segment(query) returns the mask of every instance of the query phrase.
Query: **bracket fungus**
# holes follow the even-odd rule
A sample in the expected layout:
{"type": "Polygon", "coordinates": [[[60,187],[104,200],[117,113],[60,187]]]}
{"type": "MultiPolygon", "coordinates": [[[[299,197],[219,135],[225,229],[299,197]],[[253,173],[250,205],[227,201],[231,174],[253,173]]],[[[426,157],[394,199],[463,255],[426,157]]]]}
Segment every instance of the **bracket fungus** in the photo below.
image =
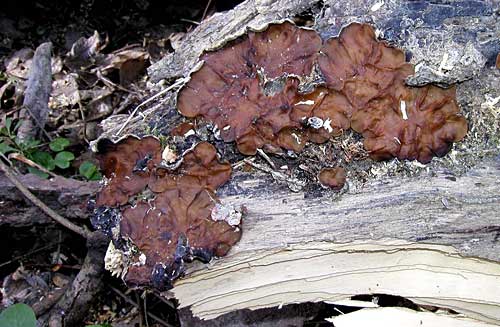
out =
{"type": "MultiPolygon", "coordinates": [[[[174,168],[164,165],[161,159],[161,146],[159,141],[152,137],[142,138],[128,137],[116,143],[105,142],[105,146],[98,147],[103,153],[99,154],[100,163],[106,177],[106,182],[97,196],[96,205],[96,215],[104,215],[113,212],[113,219],[118,220],[113,224],[94,224],[96,228],[109,229],[103,231],[112,236],[114,246],[125,254],[128,261],[123,263],[122,277],[131,286],[151,286],[157,289],[167,289],[175,279],[182,275],[185,269],[185,263],[197,258],[207,263],[213,256],[224,256],[241,237],[240,220],[233,217],[214,217],[213,211],[219,213],[221,206],[214,191],[231,177],[231,166],[227,163],[219,162],[215,148],[207,142],[201,142],[186,152],[174,168]]],[[[100,222],[99,217],[94,217],[93,222],[100,222]]]]}
{"type": "Polygon", "coordinates": [[[271,25],[263,32],[250,32],[215,51],[205,53],[201,58],[204,62],[178,94],[178,108],[180,113],[188,117],[201,117],[215,124],[220,129],[222,139],[227,142],[235,141],[240,152],[251,156],[260,148],[273,152],[279,147],[297,152],[303,149],[307,141],[321,143],[351,127],[365,137],[364,145],[373,159],[380,160],[395,157],[402,159],[416,159],[424,163],[430,161],[433,155],[442,156],[449,150],[451,144],[462,139],[468,130],[466,120],[459,113],[454,89],[447,90],[432,86],[413,88],[405,85],[405,79],[414,73],[414,66],[406,61],[404,51],[378,39],[372,25],[353,23],[344,28],[338,37],[332,37],[323,42],[315,31],[297,27],[290,22],[271,25]],[[310,85],[308,93],[301,93],[301,83],[315,74],[314,66],[319,67],[324,86],[310,85]]]}

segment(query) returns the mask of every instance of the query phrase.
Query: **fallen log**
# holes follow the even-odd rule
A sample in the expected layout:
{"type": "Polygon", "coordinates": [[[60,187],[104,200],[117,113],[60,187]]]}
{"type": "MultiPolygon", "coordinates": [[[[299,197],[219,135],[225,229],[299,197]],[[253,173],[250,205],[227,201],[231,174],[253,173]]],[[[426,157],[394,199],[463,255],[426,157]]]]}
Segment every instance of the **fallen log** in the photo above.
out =
{"type": "MultiPolygon", "coordinates": [[[[51,179],[43,179],[35,175],[29,174],[17,176],[24,185],[50,207],[68,219],[75,219],[84,220],[88,219],[89,212],[87,208],[90,197],[95,194],[98,188],[98,182],[87,182],[59,177],[51,179]]],[[[0,226],[5,226],[18,227],[45,224],[53,222],[50,218],[43,213],[38,207],[32,205],[2,173],[0,176],[0,226]]]]}
{"type": "Polygon", "coordinates": [[[186,278],[177,282],[172,291],[182,307],[190,307],[193,314],[201,319],[212,319],[235,310],[281,306],[291,303],[326,301],[340,303],[358,294],[388,294],[406,297],[415,303],[447,308],[476,319],[492,323],[500,323],[500,229],[498,211],[500,200],[500,158],[482,165],[459,178],[451,178],[446,174],[430,178],[419,178],[377,181],[365,186],[361,192],[345,195],[334,201],[328,197],[306,198],[302,192],[290,194],[286,187],[270,183],[264,176],[239,176],[224,189],[234,189],[221,196],[223,203],[244,204],[249,212],[244,221],[244,232],[241,240],[226,257],[219,259],[208,265],[199,265],[191,270],[186,278]]]}
{"type": "MultiPolygon", "coordinates": [[[[245,205],[248,213],[244,219],[242,239],[227,256],[206,265],[198,264],[188,271],[187,276],[175,284],[172,293],[183,307],[181,317],[183,325],[198,325],[206,318],[206,325],[217,326],[228,322],[229,317],[236,317],[235,324],[264,323],[266,318],[247,311],[296,303],[326,301],[342,304],[359,294],[387,294],[403,296],[420,305],[445,308],[485,323],[500,324],[500,220],[498,212],[500,201],[499,131],[500,123],[498,113],[500,74],[495,65],[500,43],[491,31],[498,33],[498,5],[487,1],[454,1],[443,3],[420,1],[385,2],[381,1],[269,1],[247,0],[229,12],[216,14],[200,24],[174,52],[148,69],[152,80],[186,78],[197,65],[200,53],[219,47],[250,30],[262,30],[270,23],[290,19],[309,23],[324,39],[338,34],[342,27],[354,21],[367,22],[374,25],[381,36],[406,51],[409,58],[419,69],[406,82],[414,87],[432,83],[444,86],[457,85],[458,101],[469,123],[469,135],[444,160],[435,160],[410,178],[399,172],[408,168],[404,163],[392,162],[389,168],[379,163],[365,163],[367,183],[353,177],[348,191],[339,196],[330,193],[320,196],[303,191],[294,193],[265,174],[236,171],[231,181],[219,193],[222,202],[234,205],[245,205]],[[381,177],[371,171],[385,169],[381,177]]],[[[175,89],[159,94],[159,102],[124,124],[124,116],[112,117],[105,122],[105,137],[115,138],[126,133],[144,134],[145,126],[154,126],[159,133],[168,134],[176,119],[175,89]]]]}

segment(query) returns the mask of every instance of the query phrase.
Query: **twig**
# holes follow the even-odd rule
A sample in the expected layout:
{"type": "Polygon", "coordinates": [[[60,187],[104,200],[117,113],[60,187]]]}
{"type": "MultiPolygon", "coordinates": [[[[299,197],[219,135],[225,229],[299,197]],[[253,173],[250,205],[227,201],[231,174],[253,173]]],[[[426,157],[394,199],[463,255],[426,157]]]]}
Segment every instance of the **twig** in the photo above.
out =
{"type": "MultiPolygon", "coordinates": [[[[119,290],[110,285],[107,285],[108,287],[127,302],[133,306],[140,310],[140,306],[126,295],[119,290]]],[[[147,311],[147,315],[156,321],[163,326],[169,327],[173,327],[172,325],[160,318],[153,314],[147,311]]]]}
{"type": "Polygon", "coordinates": [[[69,221],[47,206],[25,187],[4,163],[0,160],[0,168],[4,173],[7,178],[14,184],[19,191],[35,205],[39,208],[46,214],[54,220],[65,227],[78,234],[86,238],[90,236],[91,232],[69,221]]]}
{"type": "Polygon", "coordinates": [[[158,299],[170,307],[175,310],[175,306],[168,300],[167,300],[163,297],[153,292],[152,294],[158,299]]]}
{"type": "Polygon", "coordinates": [[[145,105],[151,102],[162,95],[166,93],[174,88],[179,86],[188,80],[188,78],[182,78],[176,81],[176,82],[165,89],[157,93],[151,97],[141,103],[135,108],[121,127],[115,135],[116,136],[118,136],[124,129],[135,115],[139,109],[140,108],[145,105]]]}
{"type": "Polygon", "coordinates": [[[260,165],[248,159],[244,159],[243,161],[247,164],[255,168],[270,174],[275,180],[280,181],[286,182],[291,190],[295,192],[302,188],[304,185],[301,181],[295,178],[286,176],[286,175],[280,172],[271,169],[262,165],[260,165]],[[293,186],[294,188],[291,187],[293,186]]]}
{"type": "MultiPolygon", "coordinates": [[[[146,320],[144,314],[143,306],[138,305],[138,310],[140,318],[140,322],[139,327],[144,327],[143,322],[146,320]]],[[[141,301],[139,294],[138,295],[137,291],[134,291],[134,293],[137,303],[140,303],[141,301]]]]}
{"type": "Polygon", "coordinates": [[[12,162],[9,160],[9,158],[2,153],[0,151],[0,158],[4,159],[10,166],[13,166],[12,162]]]}
{"type": "Polygon", "coordinates": [[[207,4],[205,8],[200,21],[203,21],[205,18],[209,8],[212,2],[212,0],[208,0],[207,4]]]}
{"type": "Polygon", "coordinates": [[[101,80],[107,87],[118,89],[125,92],[137,95],[139,95],[140,94],[136,92],[128,89],[120,85],[113,82],[103,75],[100,69],[97,69],[96,71],[96,75],[100,81],[101,80]]]}
{"type": "Polygon", "coordinates": [[[27,158],[23,155],[20,153],[12,153],[8,155],[9,160],[10,159],[14,159],[22,162],[45,173],[53,177],[57,177],[57,175],[52,172],[48,170],[44,167],[38,164],[27,158]]]}
{"type": "Polygon", "coordinates": [[[276,169],[276,167],[274,163],[266,153],[261,149],[257,149],[258,154],[264,158],[275,171],[276,169]]]}
{"type": "Polygon", "coordinates": [[[146,325],[146,327],[149,327],[149,323],[147,313],[148,313],[147,308],[147,295],[146,293],[143,299],[143,309],[145,314],[146,314],[144,318],[146,325]]]}
{"type": "MultiPolygon", "coordinates": [[[[51,310],[48,314],[48,326],[54,327],[73,326],[81,326],[82,321],[88,313],[88,311],[97,298],[103,287],[104,259],[107,245],[109,244],[109,240],[105,235],[99,232],[90,233],[86,241],[87,253],[83,262],[81,269],[67,288],[64,294],[51,310]]],[[[39,317],[38,325],[46,326],[39,317]]]]}
{"type": "Polygon", "coordinates": [[[190,23],[196,25],[200,25],[200,22],[198,22],[193,20],[182,18],[179,20],[182,21],[190,23]]]}
{"type": "Polygon", "coordinates": [[[50,244],[45,246],[29,252],[19,256],[15,257],[8,261],[1,263],[0,264],[0,268],[4,266],[8,265],[18,260],[26,257],[39,252],[50,248],[58,244],[56,243],[52,243],[50,244]]]}

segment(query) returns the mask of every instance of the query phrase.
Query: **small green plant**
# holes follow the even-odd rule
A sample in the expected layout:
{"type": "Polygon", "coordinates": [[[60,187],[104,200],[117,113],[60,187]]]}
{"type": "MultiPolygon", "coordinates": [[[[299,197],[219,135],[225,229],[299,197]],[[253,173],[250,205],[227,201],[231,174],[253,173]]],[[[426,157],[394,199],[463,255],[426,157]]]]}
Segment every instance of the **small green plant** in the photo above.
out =
{"type": "Polygon", "coordinates": [[[100,180],[102,177],[101,173],[98,170],[97,166],[92,163],[88,161],[85,161],[80,165],[79,169],[79,173],[88,180],[100,180]]]}
{"type": "MultiPolygon", "coordinates": [[[[16,134],[17,130],[21,124],[19,120],[14,126],[11,118],[6,118],[4,126],[0,128],[0,154],[5,155],[11,153],[20,153],[25,157],[43,167],[48,171],[52,171],[57,168],[62,169],[68,169],[75,158],[74,153],[64,150],[70,145],[70,141],[64,137],[59,137],[51,141],[48,145],[48,149],[38,140],[32,140],[20,141],[16,134]],[[42,146],[49,151],[40,150],[42,146]]],[[[87,180],[100,180],[102,176],[97,166],[89,161],[84,161],[79,167],[79,174],[87,180]]],[[[34,167],[27,167],[28,171],[43,178],[47,178],[48,174],[34,167]]]]}
{"type": "Polygon", "coordinates": [[[10,306],[4,310],[0,314],[0,327],[36,327],[36,318],[32,308],[25,304],[19,303],[10,306]]]}
{"type": "MultiPolygon", "coordinates": [[[[5,126],[0,128],[0,153],[4,155],[13,152],[21,153],[25,157],[43,167],[49,171],[53,170],[57,167],[61,169],[65,169],[69,168],[71,163],[75,158],[74,154],[68,151],[64,151],[66,147],[70,144],[69,140],[65,138],[57,138],[51,141],[48,146],[52,153],[40,149],[41,145],[41,141],[31,139],[22,141],[16,136],[16,132],[22,121],[18,121],[14,126],[11,118],[7,118],[5,121],[5,126]]],[[[28,167],[28,171],[46,179],[49,175],[33,167],[28,167]]]]}

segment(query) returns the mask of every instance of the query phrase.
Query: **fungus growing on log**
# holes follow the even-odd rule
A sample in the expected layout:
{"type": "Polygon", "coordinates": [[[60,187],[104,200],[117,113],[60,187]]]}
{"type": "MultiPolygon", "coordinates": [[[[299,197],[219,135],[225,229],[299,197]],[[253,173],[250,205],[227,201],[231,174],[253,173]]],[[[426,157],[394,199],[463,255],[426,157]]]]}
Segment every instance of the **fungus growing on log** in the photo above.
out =
{"type": "Polygon", "coordinates": [[[374,160],[382,160],[394,157],[401,159],[415,159],[422,163],[429,163],[433,156],[443,156],[449,151],[452,143],[461,140],[467,132],[467,123],[464,117],[459,115],[459,109],[455,99],[455,88],[445,90],[434,86],[427,86],[420,88],[408,88],[399,98],[383,97],[372,101],[364,108],[357,111],[352,118],[352,128],[364,136],[364,146],[374,160]]]}
{"type": "Polygon", "coordinates": [[[106,181],[105,185],[97,195],[96,206],[111,206],[123,205],[127,203],[130,196],[134,195],[142,191],[148,183],[150,174],[154,166],[160,163],[161,159],[161,146],[157,139],[150,137],[140,139],[132,137],[127,137],[120,142],[114,143],[106,140],[100,141],[97,157],[100,163],[100,167],[106,177],[106,181]]]}
{"type": "Polygon", "coordinates": [[[271,25],[265,32],[252,32],[230,43],[220,50],[206,53],[202,57],[204,64],[200,69],[192,74],[191,79],[180,92],[178,98],[178,110],[187,117],[201,116],[217,125],[221,132],[222,139],[227,142],[235,140],[241,153],[249,155],[255,154],[257,149],[267,146],[271,151],[279,146],[299,152],[307,140],[302,140],[299,132],[304,117],[292,117],[294,107],[302,105],[315,106],[316,102],[298,93],[299,79],[311,74],[321,45],[321,39],[315,31],[299,28],[289,22],[277,25],[271,25]]]}
{"type": "Polygon", "coordinates": [[[277,151],[277,147],[300,152],[308,141],[321,143],[351,127],[365,137],[364,145],[374,160],[381,160],[396,157],[402,159],[416,159],[424,163],[430,161],[433,155],[442,156],[448,151],[452,143],[461,140],[467,131],[466,121],[459,113],[454,89],[447,90],[431,86],[418,89],[406,86],[405,79],[414,73],[413,65],[406,61],[404,51],[377,39],[375,31],[370,25],[354,23],[344,28],[338,37],[329,38],[322,44],[316,31],[301,29],[288,22],[271,26],[265,32],[252,32],[228,44],[221,49],[202,55],[203,66],[191,75],[191,79],[180,92],[178,98],[178,110],[187,117],[202,117],[216,124],[224,141],[236,141],[239,151],[247,155],[253,155],[259,147],[272,152],[277,151]],[[327,87],[318,87],[307,94],[299,92],[300,78],[311,74],[317,62],[327,87]]]}
{"type": "Polygon", "coordinates": [[[461,140],[467,132],[466,119],[459,115],[459,110],[455,97],[455,88],[443,89],[433,86],[414,88],[405,85],[405,78],[413,73],[413,66],[405,61],[405,55],[403,51],[377,40],[373,29],[370,25],[354,23],[343,29],[338,38],[332,38],[325,42],[318,61],[328,87],[336,90],[345,95],[353,106],[351,122],[351,127],[365,137],[364,146],[374,160],[382,160],[394,157],[401,159],[415,159],[426,164],[435,156],[442,156],[448,152],[453,142],[461,140]]]}
{"type": "Polygon", "coordinates": [[[241,237],[240,219],[236,221],[231,217],[213,217],[213,211],[220,211],[220,204],[215,193],[216,189],[230,179],[231,171],[231,164],[219,162],[215,148],[207,142],[201,142],[184,154],[179,165],[172,170],[161,163],[161,146],[159,141],[151,136],[141,139],[129,137],[115,144],[108,144],[100,149],[106,152],[99,155],[100,162],[108,181],[98,195],[96,215],[106,212],[105,208],[113,207],[120,212],[118,222],[109,226],[114,231],[105,231],[108,235],[112,235],[115,247],[127,253],[129,262],[125,264],[123,278],[131,286],[152,286],[158,289],[166,289],[171,286],[171,282],[183,274],[185,267],[185,263],[197,258],[207,263],[214,256],[224,256],[241,237]],[[125,183],[123,181],[135,181],[132,187],[125,183]]]}
{"type": "Polygon", "coordinates": [[[377,40],[374,30],[370,25],[354,23],[342,30],[339,37],[328,39],[323,46],[318,61],[320,69],[325,79],[327,87],[342,92],[356,109],[363,108],[370,100],[387,95],[398,97],[405,87],[404,79],[414,73],[413,65],[405,61],[405,53],[401,50],[390,46],[385,42],[377,40]]]}
{"type": "Polygon", "coordinates": [[[346,180],[346,173],[343,167],[337,167],[335,168],[325,168],[321,170],[318,176],[319,181],[323,186],[331,188],[335,190],[339,190],[343,188],[346,180]]]}

